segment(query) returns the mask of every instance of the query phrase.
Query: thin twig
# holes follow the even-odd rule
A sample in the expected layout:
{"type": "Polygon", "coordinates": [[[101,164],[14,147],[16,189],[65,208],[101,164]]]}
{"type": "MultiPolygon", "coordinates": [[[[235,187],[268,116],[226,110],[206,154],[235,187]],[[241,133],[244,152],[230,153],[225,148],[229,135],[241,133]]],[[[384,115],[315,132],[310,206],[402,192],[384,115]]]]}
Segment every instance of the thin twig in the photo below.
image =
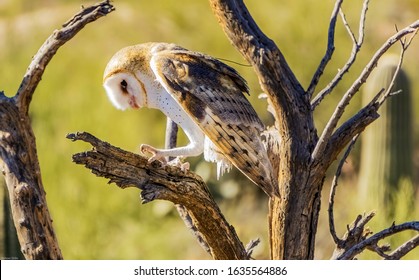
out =
{"type": "Polygon", "coordinates": [[[415,248],[419,246],[419,235],[416,235],[411,239],[406,242],[400,246],[390,254],[389,253],[385,259],[392,260],[398,260],[400,259],[408,253],[415,248]]]}
{"type": "Polygon", "coordinates": [[[258,238],[253,240],[252,240],[246,245],[245,250],[246,250],[248,259],[252,259],[253,250],[259,245],[260,241],[260,239],[258,238]]]}
{"type": "Polygon", "coordinates": [[[364,69],[360,75],[344,95],[339,103],[336,108],[333,114],[322,133],[312,154],[313,161],[317,161],[322,156],[334,130],[336,127],[346,108],[355,94],[359,91],[360,87],[364,84],[382,56],[392,46],[398,41],[400,41],[402,38],[411,33],[415,33],[419,27],[419,19],[413,23],[405,28],[401,30],[388,39],[377,51],[364,69]]]}
{"type": "Polygon", "coordinates": [[[326,95],[330,94],[338,84],[343,77],[349,70],[352,66],[355,61],[358,54],[363,44],[364,40],[366,15],[368,8],[369,0],[365,0],[363,6],[361,13],[360,20],[358,35],[358,39],[356,39],[354,34],[347,21],[346,20],[345,15],[341,11],[341,17],[350,37],[353,42],[351,54],[344,66],[341,68],[329,84],[321,91],[317,95],[311,102],[312,110],[318,105],[319,105],[326,95]]]}
{"type": "Polygon", "coordinates": [[[340,10],[340,15],[345,28],[346,28],[347,32],[349,35],[354,44],[358,45],[358,41],[355,36],[354,32],[353,32],[351,27],[346,19],[346,17],[342,10],[340,10]]]}
{"type": "Polygon", "coordinates": [[[391,91],[395,83],[395,81],[397,77],[403,63],[404,57],[404,55],[406,51],[413,39],[416,35],[418,30],[416,30],[416,32],[412,34],[408,41],[400,40],[401,45],[401,49],[399,57],[399,60],[394,73],[392,77],[391,81],[386,90],[382,96],[378,101],[379,108],[384,103],[387,98],[396,94],[400,92],[400,91],[393,92],[391,91]]]}
{"type": "Polygon", "coordinates": [[[333,9],[330,21],[328,32],[328,39],[327,46],[325,54],[320,63],[315,73],[307,90],[307,94],[311,97],[328,63],[331,59],[335,48],[334,44],[335,34],[335,29],[337,20],[337,16],[341,7],[343,0],[337,0],[333,9]]]}
{"type": "Polygon", "coordinates": [[[393,74],[391,83],[387,88],[383,88],[372,98],[370,102],[366,105],[357,113],[352,117],[346,121],[334,132],[330,138],[328,147],[322,155],[322,159],[325,163],[335,158],[339,152],[333,147],[336,147],[336,143],[343,143],[342,147],[346,146],[352,137],[363,130],[368,125],[379,117],[377,112],[387,98],[402,92],[400,90],[396,91],[390,91],[394,85],[395,79],[399,71],[403,61],[404,54],[417,32],[414,32],[409,39],[400,41],[402,45],[402,49],[397,68],[393,74]]]}
{"type": "Polygon", "coordinates": [[[366,239],[367,236],[371,234],[371,231],[367,228],[365,228],[366,224],[375,216],[375,212],[371,211],[371,212],[360,215],[357,216],[354,222],[346,227],[346,232],[342,238],[336,243],[336,247],[333,253],[332,259],[337,259],[343,254],[350,248],[366,239]]]}
{"type": "Polygon", "coordinates": [[[359,134],[357,134],[352,140],[349,145],[339,164],[334,177],[333,180],[329,198],[329,205],[328,209],[329,217],[329,226],[330,232],[335,243],[335,244],[339,245],[342,241],[337,235],[336,233],[334,221],[334,216],[333,212],[334,200],[335,195],[338,184],[338,180],[341,174],[341,171],[344,164],[359,136],[359,134]]]}
{"type": "Polygon", "coordinates": [[[373,244],[373,245],[367,248],[368,249],[376,253],[381,257],[383,258],[387,258],[389,256],[385,253],[391,250],[389,244],[380,245],[376,244],[373,244]]]}

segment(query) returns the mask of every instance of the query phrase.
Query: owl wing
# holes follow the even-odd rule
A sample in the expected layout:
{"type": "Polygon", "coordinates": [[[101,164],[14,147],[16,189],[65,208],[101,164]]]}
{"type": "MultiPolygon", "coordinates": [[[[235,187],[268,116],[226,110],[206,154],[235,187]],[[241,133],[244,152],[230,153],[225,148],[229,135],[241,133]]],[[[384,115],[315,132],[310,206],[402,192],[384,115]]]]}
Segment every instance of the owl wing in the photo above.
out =
{"type": "Polygon", "coordinates": [[[158,80],[202,130],[205,134],[233,165],[259,186],[269,195],[276,193],[275,180],[272,174],[272,168],[265,148],[260,138],[260,134],[263,129],[263,125],[257,114],[243,93],[248,93],[248,88],[246,82],[234,69],[211,57],[198,53],[182,49],[156,51],[151,58],[151,67],[158,80]]]}

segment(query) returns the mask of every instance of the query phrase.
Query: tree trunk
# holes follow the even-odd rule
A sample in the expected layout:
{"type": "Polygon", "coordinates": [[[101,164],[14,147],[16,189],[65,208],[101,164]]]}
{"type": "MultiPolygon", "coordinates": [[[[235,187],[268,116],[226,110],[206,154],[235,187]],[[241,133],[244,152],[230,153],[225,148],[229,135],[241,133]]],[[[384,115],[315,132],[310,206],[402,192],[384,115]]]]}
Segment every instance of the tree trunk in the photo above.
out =
{"type": "Polygon", "coordinates": [[[6,192],[6,185],[2,185],[2,189],[4,187],[2,195],[3,205],[2,204],[3,211],[3,215],[2,219],[3,229],[2,252],[1,250],[2,256],[6,259],[25,259],[21,251],[16,229],[14,225],[13,219],[11,211],[11,207],[8,195],[8,192],[6,192]]]}
{"type": "Polygon", "coordinates": [[[13,218],[21,246],[21,250],[26,259],[62,259],[62,257],[52,225],[52,221],[46,204],[45,193],[42,183],[40,170],[36,152],[35,139],[28,115],[21,112],[13,100],[1,94],[0,99],[0,135],[1,143],[0,148],[1,160],[1,167],[6,180],[12,212],[13,218]]]}
{"type": "Polygon", "coordinates": [[[310,167],[311,153],[317,140],[309,98],[290,69],[284,57],[273,41],[266,37],[253,20],[249,12],[242,1],[228,1],[215,0],[210,1],[213,11],[225,33],[233,44],[254,68],[258,76],[260,84],[272,105],[274,116],[276,121],[275,126],[279,134],[278,144],[280,152],[272,163],[278,171],[278,178],[280,197],[273,197],[270,202],[269,225],[271,249],[271,258],[276,259],[311,259],[314,255],[314,242],[320,205],[320,196],[319,192],[324,174],[316,174],[317,178],[312,178],[310,167]]]}

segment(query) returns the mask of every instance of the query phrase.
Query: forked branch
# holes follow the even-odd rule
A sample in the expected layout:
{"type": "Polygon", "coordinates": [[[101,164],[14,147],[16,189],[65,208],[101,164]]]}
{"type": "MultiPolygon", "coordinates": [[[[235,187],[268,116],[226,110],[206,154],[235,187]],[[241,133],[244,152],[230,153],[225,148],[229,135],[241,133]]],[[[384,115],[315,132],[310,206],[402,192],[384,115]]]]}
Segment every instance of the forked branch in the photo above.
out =
{"type": "Polygon", "coordinates": [[[419,245],[419,221],[408,222],[398,225],[393,224],[392,226],[371,236],[372,232],[365,226],[375,215],[374,211],[363,215],[359,215],[353,223],[347,227],[347,231],[343,237],[339,238],[336,233],[333,212],[334,199],[341,171],[346,159],[351,151],[359,136],[358,133],[352,140],[347,149],[339,164],[333,180],[329,200],[329,206],[328,210],[329,216],[329,229],[336,246],[333,254],[332,259],[336,259],[345,260],[354,259],[358,254],[362,253],[365,249],[372,250],[385,259],[400,259],[419,245]],[[385,238],[406,230],[414,230],[418,232],[418,235],[417,235],[400,246],[391,253],[386,253],[391,250],[389,245],[379,245],[378,242],[385,238]]]}
{"type": "MultiPolygon", "coordinates": [[[[346,108],[354,96],[359,90],[362,85],[364,84],[382,56],[388,51],[388,49],[401,40],[406,36],[410,34],[415,34],[419,28],[419,19],[405,28],[399,31],[388,39],[378,50],[366,66],[360,75],[346,92],[337,106],[333,114],[329,120],[320,137],[312,154],[313,161],[316,161],[323,157],[327,144],[331,148],[330,140],[334,131],[346,108]]],[[[349,134],[350,139],[359,132],[349,134]]],[[[403,53],[407,49],[403,48],[403,53]]],[[[364,120],[357,120],[360,122],[364,120]]],[[[341,149],[344,147],[337,147],[341,149]]]]}
{"type": "Polygon", "coordinates": [[[363,8],[362,8],[359,27],[358,36],[358,40],[352,31],[350,26],[346,20],[346,18],[342,10],[340,10],[340,14],[345,27],[353,43],[352,48],[351,54],[344,66],[341,68],[332,80],[324,89],[319,92],[315,98],[311,101],[312,110],[314,110],[317,105],[319,105],[326,95],[330,94],[338,84],[343,77],[349,70],[352,66],[356,59],[357,55],[361,48],[364,41],[366,14],[368,9],[369,0],[364,0],[363,8]]]}
{"type": "Polygon", "coordinates": [[[419,221],[412,221],[410,222],[406,222],[402,224],[397,225],[393,225],[388,228],[381,231],[367,238],[355,245],[351,247],[346,249],[340,254],[335,258],[341,260],[347,260],[352,259],[366,249],[371,249],[386,259],[399,259],[418,246],[419,244],[419,221]],[[407,230],[413,230],[418,232],[418,235],[408,241],[389,254],[384,253],[390,250],[390,246],[386,245],[381,246],[377,243],[385,238],[398,233],[407,230]]]}
{"type": "Polygon", "coordinates": [[[307,90],[307,94],[311,97],[328,63],[331,59],[335,48],[334,42],[335,36],[335,30],[338,14],[341,8],[343,0],[337,0],[333,9],[330,21],[328,32],[328,38],[326,52],[321,61],[317,69],[307,90]]]}

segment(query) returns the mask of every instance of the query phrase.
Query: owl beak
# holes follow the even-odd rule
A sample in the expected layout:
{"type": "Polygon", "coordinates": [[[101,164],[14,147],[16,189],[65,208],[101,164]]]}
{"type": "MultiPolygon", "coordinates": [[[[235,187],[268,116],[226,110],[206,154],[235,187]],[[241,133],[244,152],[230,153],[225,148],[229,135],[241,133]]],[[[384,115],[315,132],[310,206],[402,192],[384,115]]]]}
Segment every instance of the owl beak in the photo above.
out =
{"type": "Polygon", "coordinates": [[[129,104],[132,108],[137,109],[141,108],[140,107],[137,103],[134,96],[131,96],[129,100],[129,104]]]}

